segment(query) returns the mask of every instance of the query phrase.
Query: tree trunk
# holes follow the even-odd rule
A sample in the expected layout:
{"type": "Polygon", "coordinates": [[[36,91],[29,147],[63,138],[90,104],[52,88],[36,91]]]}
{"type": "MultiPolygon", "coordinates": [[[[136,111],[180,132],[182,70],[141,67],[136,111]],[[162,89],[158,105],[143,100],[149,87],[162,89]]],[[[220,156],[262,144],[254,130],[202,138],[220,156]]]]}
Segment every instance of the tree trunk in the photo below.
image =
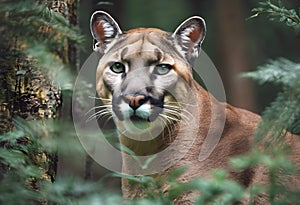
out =
{"type": "MultiPolygon", "coordinates": [[[[26,120],[42,120],[58,118],[60,115],[62,104],[62,96],[59,87],[45,74],[41,68],[34,67],[33,60],[29,57],[21,54],[22,46],[18,41],[18,35],[9,42],[10,46],[6,47],[0,46],[0,51],[3,55],[1,59],[5,59],[0,62],[0,80],[1,84],[0,97],[0,134],[10,131],[14,129],[13,118],[19,117],[26,120]]],[[[45,180],[53,182],[55,178],[57,166],[57,158],[56,154],[52,154],[42,151],[36,156],[30,157],[31,163],[38,166],[43,173],[41,179],[31,179],[30,187],[34,189],[38,189],[38,182],[45,180]]],[[[48,8],[62,14],[73,25],[77,24],[77,0],[50,0],[48,4],[48,8]]],[[[77,65],[77,55],[75,47],[65,42],[64,49],[57,52],[57,56],[65,63],[69,64],[73,67],[77,65]]],[[[24,143],[30,143],[30,137],[25,139],[24,143]]],[[[43,32],[50,32],[45,28],[41,28],[43,32]]],[[[1,172],[9,170],[2,167],[1,172]]],[[[47,204],[47,202],[40,202],[43,204],[47,204]]]]}
{"type": "Polygon", "coordinates": [[[220,61],[218,66],[222,72],[222,76],[224,76],[224,83],[226,91],[228,101],[234,105],[252,110],[255,110],[255,105],[253,91],[253,86],[250,80],[245,79],[241,79],[239,75],[244,72],[249,71],[249,67],[247,48],[245,25],[246,18],[243,14],[243,6],[242,1],[238,0],[230,0],[226,1],[222,0],[217,0],[217,9],[218,33],[218,53],[220,61]]]}

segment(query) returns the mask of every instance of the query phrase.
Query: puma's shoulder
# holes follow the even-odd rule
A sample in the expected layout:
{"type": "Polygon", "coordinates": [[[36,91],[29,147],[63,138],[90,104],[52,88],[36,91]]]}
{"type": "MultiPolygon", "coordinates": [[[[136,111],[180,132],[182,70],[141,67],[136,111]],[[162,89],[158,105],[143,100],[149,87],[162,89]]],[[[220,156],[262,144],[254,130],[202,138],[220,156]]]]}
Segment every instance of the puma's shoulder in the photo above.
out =
{"type": "MultiPolygon", "coordinates": [[[[227,126],[232,127],[236,129],[238,128],[242,128],[245,131],[249,131],[251,132],[257,128],[259,121],[260,123],[261,118],[262,117],[257,114],[252,112],[241,108],[238,108],[228,104],[226,104],[226,110],[227,126]]],[[[243,134],[243,133],[244,132],[240,133],[243,134]]]]}

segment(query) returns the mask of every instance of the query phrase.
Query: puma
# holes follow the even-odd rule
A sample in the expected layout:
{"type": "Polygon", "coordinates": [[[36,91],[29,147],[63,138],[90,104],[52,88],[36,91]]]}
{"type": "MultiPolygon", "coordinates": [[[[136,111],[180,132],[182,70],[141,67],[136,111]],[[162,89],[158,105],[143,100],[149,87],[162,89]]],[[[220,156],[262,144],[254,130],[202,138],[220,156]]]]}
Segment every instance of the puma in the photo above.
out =
{"type": "MultiPolygon", "coordinates": [[[[113,18],[108,14],[102,11],[97,11],[92,15],[90,23],[91,32],[94,39],[93,49],[102,55],[97,68],[96,79],[96,91],[105,108],[100,117],[111,115],[120,134],[119,139],[121,144],[131,150],[144,161],[147,157],[157,155],[156,161],[150,163],[148,168],[141,168],[126,151],[123,151],[123,172],[134,175],[147,174],[166,175],[178,167],[187,166],[188,168],[180,179],[185,182],[196,177],[210,177],[211,170],[218,169],[226,169],[230,158],[239,155],[245,154],[251,150],[252,143],[255,137],[253,133],[261,119],[259,115],[218,101],[194,80],[192,74],[193,65],[201,49],[201,45],[204,39],[206,30],[205,20],[197,16],[185,20],[172,34],[155,28],[140,28],[123,32],[113,18]],[[204,144],[214,148],[211,152],[207,151],[209,156],[200,160],[199,157],[202,151],[206,149],[204,144]],[[206,140],[215,142],[215,144],[205,144],[206,140]]],[[[234,180],[247,187],[254,183],[267,183],[268,179],[266,172],[263,167],[254,167],[241,172],[230,171],[228,179],[234,180]]],[[[143,191],[138,186],[130,184],[127,180],[122,180],[122,189],[124,197],[128,199],[143,196],[143,191]]],[[[197,193],[188,193],[174,200],[174,204],[194,204],[193,199],[197,193]]],[[[293,136],[289,136],[288,142],[294,144],[295,150],[300,150],[300,144],[293,136]]],[[[257,198],[255,204],[266,204],[265,198],[257,198]]],[[[292,180],[294,184],[300,185],[300,178],[292,180]]],[[[296,153],[293,158],[299,164],[299,158],[296,153]]],[[[241,203],[248,204],[247,198],[241,203]]]]}

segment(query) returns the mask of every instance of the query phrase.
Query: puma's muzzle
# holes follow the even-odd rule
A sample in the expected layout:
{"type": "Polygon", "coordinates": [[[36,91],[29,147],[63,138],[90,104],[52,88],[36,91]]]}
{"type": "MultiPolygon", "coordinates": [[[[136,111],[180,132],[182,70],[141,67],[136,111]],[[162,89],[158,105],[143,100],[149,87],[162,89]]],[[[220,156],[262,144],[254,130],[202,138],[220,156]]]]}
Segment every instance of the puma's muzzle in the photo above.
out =
{"type": "Polygon", "coordinates": [[[150,122],[154,121],[159,115],[162,111],[163,107],[163,96],[159,98],[156,99],[148,95],[136,94],[124,94],[126,95],[121,94],[120,96],[114,96],[113,99],[113,110],[116,116],[120,121],[127,120],[131,120],[135,121],[138,120],[142,120],[150,122]]]}

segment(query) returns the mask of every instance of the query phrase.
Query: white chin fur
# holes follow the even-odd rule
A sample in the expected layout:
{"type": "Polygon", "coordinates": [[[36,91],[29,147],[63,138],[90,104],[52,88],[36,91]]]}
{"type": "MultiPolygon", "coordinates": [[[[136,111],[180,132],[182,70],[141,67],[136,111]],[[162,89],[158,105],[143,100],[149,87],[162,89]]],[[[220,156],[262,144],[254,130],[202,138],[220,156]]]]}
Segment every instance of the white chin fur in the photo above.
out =
{"type": "MultiPolygon", "coordinates": [[[[135,115],[143,119],[148,120],[151,114],[151,105],[149,103],[141,105],[135,112],[135,115]]],[[[119,107],[123,116],[125,120],[129,118],[134,115],[134,111],[127,103],[123,102],[119,105],[119,107]]]]}

